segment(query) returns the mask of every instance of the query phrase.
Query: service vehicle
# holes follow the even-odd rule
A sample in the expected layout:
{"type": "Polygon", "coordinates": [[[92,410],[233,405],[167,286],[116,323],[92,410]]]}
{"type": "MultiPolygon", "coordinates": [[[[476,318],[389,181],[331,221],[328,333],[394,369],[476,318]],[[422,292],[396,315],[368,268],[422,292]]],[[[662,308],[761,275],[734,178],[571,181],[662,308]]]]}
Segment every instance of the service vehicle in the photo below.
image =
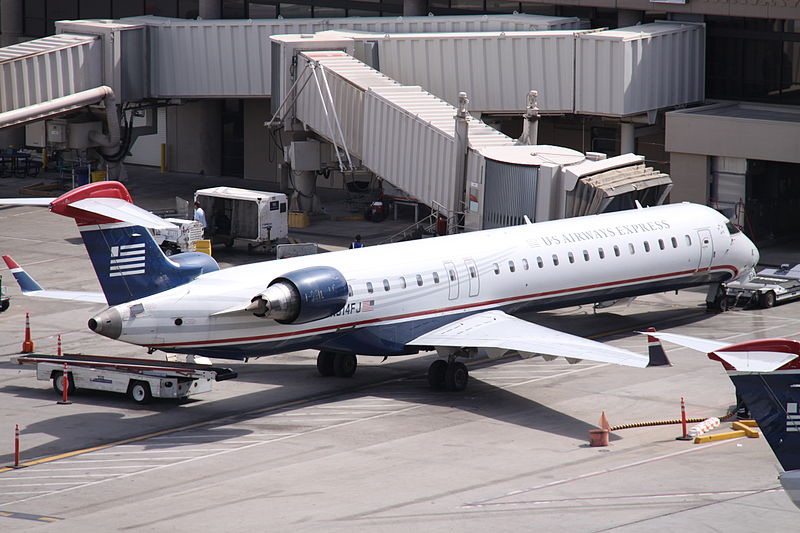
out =
{"type": "Polygon", "coordinates": [[[793,299],[800,298],[800,264],[793,265],[783,264],[778,268],[765,268],[757,272],[753,269],[749,274],[741,279],[725,284],[725,305],[730,306],[742,305],[747,306],[757,306],[763,308],[769,308],[778,303],[782,303],[793,299]]]}
{"type": "Polygon", "coordinates": [[[155,240],[166,256],[170,256],[177,253],[189,252],[196,251],[196,247],[197,241],[203,239],[203,228],[201,223],[197,221],[177,218],[166,218],[167,221],[175,224],[174,228],[166,228],[152,229],[151,232],[155,240]]]}
{"type": "Polygon", "coordinates": [[[67,374],[67,391],[70,395],[78,389],[100,390],[127,394],[135,403],[144,404],[155,398],[185,398],[195,394],[212,391],[212,381],[221,381],[237,377],[237,373],[230,369],[211,366],[210,360],[204,357],[189,356],[187,362],[169,361],[76,354],[51,355],[32,354],[13,357],[11,362],[36,365],[37,380],[52,381],[54,389],[59,395],[63,394],[65,370],[67,374]]]}
{"type": "Polygon", "coordinates": [[[288,202],[286,194],[221,186],[195,191],[195,199],[205,212],[207,223],[207,236],[214,242],[223,242],[228,248],[240,242],[247,242],[248,253],[259,247],[270,249],[280,241],[288,238],[288,202]]]}
{"type": "Polygon", "coordinates": [[[0,312],[6,311],[10,305],[10,297],[7,296],[5,288],[2,283],[2,276],[0,276],[0,312]]]}

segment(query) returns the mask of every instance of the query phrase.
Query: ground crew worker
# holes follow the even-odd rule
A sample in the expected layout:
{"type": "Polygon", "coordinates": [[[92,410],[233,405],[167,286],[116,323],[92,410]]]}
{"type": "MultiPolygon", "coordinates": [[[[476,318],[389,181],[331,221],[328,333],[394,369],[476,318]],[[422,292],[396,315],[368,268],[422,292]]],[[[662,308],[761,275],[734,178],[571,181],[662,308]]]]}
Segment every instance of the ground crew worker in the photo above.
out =
{"type": "Polygon", "coordinates": [[[195,201],[194,204],[195,209],[194,214],[194,220],[200,222],[202,226],[203,230],[203,239],[207,238],[207,223],[205,213],[201,206],[200,201],[195,201]]]}
{"type": "Polygon", "coordinates": [[[362,248],[365,245],[361,242],[361,238],[360,234],[355,235],[355,240],[351,243],[349,248],[352,249],[362,248]]]}

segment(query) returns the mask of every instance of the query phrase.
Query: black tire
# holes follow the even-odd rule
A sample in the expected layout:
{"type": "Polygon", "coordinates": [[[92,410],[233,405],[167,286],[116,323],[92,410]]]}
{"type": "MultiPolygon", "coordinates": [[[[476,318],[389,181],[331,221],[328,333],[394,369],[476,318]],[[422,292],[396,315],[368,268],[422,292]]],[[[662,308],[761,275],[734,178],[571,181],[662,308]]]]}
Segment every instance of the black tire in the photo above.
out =
{"type": "Polygon", "coordinates": [[[317,358],[317,368],[320,375],[324,377],[329,377],[334,375],[334,363],[335,353],[326,351],[320,351],[317,358]]]}
{"type": "Polygon", "coordinates": [[[446,361],[440,359],[435,361],[429,366],[428,373],[428,381],[431,388],[435,390],[443,390],[445,387],[445,376],[447,371],[448,365],[446,361]]]}
{"type": "Polygon", "coordinates": [[[462,391],[466,389],[468,382],[468,370],[465,364],[458,362],[449,363],[445,377],[445,384],[448,391],[462,391]]]}
{"type": "Polygon", "coordinates": [[[776,294],[772,291],[768,291],[768,292],[761,294],[759,298],[759,303],[760,307],[765,308],[770,308],[774,306],[776,302],[776,294]]]}
{"type": "Polygon", "coordinates": [[[149,383],[140,381],[133,381],[129,386],[128,395],[136,404],[147,404],[153,399],[149,383]]]}
{"type": "Polygon", "coordinates": [[[357,357],[353,354],[339,353],[335,355],[334,362],[334,374],[338,377],[348,378],[353,376],[357,367],[357,357]]]}
{"type": "MultiPolygon", "coordinates": [[[[63,371],[57,371],[52,374],[53,387],[55,391],[59,396],[63,395],[63,371]]],[[[68,395],[74,393],[76,389],[74,382],[73,375],[70,373],[68,373],[68,395]]]]}
{"type": "Polygon", "coordinates": [[[162,249],[162,250],[165,256],[168,257],[172,256],[174,252],[172,248],[168,246],[163,248],[162,249]]]}
{"type": "Polygon", "coordinates": [[[10,300],[8,299],[3,299],[5,300],[0,300],[0,312],[3,312],[7,310],[10,306],[10,300]]]}

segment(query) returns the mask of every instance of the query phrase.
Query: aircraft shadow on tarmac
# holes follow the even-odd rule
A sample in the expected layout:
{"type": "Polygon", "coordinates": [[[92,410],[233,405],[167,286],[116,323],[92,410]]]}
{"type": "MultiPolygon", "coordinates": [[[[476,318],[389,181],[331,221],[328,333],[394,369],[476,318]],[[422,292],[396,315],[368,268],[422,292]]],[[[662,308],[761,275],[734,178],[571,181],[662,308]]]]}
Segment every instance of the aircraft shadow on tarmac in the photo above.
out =
{"type": "MultiPolygon", "coordinates": [[[[133,408],[152,413],[144,416],[127,417],[121,413],[110,412],[69,414],[34,423],[23,428],[23,434],[42,433],[54,436],[56,440],[24,451],[25,460],[95,446],[161,431],[208,422],[192,429],[208,435],[210,441],[215,440],[215,423],[221,419],[244,419],[267,416],[263,411],[271,406],[284,406],[274,411],[284,414],[316,404],[326,405],[337,401],[370,397],[397,399],[413,393],[412,403],[459,409],[506,423],[586,442],[589,430],[598,427],[505,389],[472,377],[468,390],[463,393],[435,392],[428,388],[425,373],[433,356],[363,367],[353,379],[321,378],[312,364],[272,363],[266,357],[247,364],[235,364],[239,373],[238,381],[265,384],[264,390],[215,401],[199,399],[180,402],[169,400],[156,400],[145,406],[134,406],[125,395],[95,391],[80,391],[71,397],[72,402],[110,408],[133,408]],[[185,404],[197,402],[178,423],[163,416],[185,404]]],[[[603,312],[604,328],[607,332],[609,321],[623,330],[631,331],[667,322],[671,325],[695,323],[707,317],[694,307],[625,315],[603,312]]],[[[560,329],[586,333],[596,329],[600,314],[545,317],[547,321],[557,324],[560,329]]],[[[0,394],[11,394],[38,400],[57,399],[51,389],[8,386],[0,388],[0,394]]],[[[473,366],[480,368],[514,360],[517,356],[511,356],[502,361],[479,361],[473,366]]],[[[232,431],[245,436],[252,431],[226,428],[218,439],[230,438],[232,431]]],[[[156,446],[163,448],[185,444],[159,441],[156,446]]],[[[0,455],[0,464],[8,464],[12,455],[0,455]]],[[[646,344],[642,336],[642,353],[646,353],[646,344]]],[[[612,434],[611,440],[623,438],[612,434]]]]}

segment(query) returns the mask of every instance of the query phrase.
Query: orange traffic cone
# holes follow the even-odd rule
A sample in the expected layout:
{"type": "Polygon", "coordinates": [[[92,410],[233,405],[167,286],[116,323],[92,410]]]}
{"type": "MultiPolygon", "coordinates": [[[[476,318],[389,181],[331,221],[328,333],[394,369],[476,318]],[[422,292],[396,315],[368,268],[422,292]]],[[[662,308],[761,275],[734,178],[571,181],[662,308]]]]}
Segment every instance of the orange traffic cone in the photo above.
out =
{"type": "Polygon", "coordinates": [[[22,345],[21,353],[32,353],[34,350],[34,344],[31,338],[30,329],[30,324],[29,313],[26,313],[25,326],[25,339],[22,345]]]}
{"type": "Polygon", "coordinates": [[[600,417],[599,426],[602,429],[606,430],[610,430],[610,425],[605,413],[605,411],[603,410],[600,417]]]}

